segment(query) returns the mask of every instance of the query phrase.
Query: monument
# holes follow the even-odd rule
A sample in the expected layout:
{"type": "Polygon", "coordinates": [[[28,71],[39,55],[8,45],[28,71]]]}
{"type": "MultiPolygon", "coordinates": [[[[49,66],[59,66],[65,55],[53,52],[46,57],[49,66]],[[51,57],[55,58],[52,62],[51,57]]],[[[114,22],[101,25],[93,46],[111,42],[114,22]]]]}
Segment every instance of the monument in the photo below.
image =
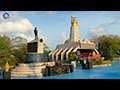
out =
{"type": "Polygon", "coordinates": [[[77,18],[72,15],[71,18],[72,18],[71,21],[70,34],[70,39],[66,40],[65,43],[65,44],[73,42],[77,42],[80,41],[80,36],[78,27],[77,23],[75,19],[77,18]]]}
{"type": "Polygon", "coordinates": [[[86,52],[90,52],[95,51],[96,54],[100,54],[99,53],[95,48],[95,47],[94,43],[89,40],[90,39],[85,39],[82,41],[80,40],[80,36],[78,27],[77,22],[75,19],[77,18],[72,15],[71,17],[71,21],[70,34],[70,38],[67,40],[66,40],[64,44],[57,45],[55,49],[50,53],[49,54],[49,58],[56,61],[69,61],[69,53],[72,52],[77,52],[78,57],[79,55],[80,54],[86,52]]]}
{"type": "Polygon", "coordinates": [[[38,32],[36,26],[34,32],[35,36],[35,39],[28,43],[27,44],[27,49],[26,60],[27,58],[26,62],[30,63],[34,63],[37,62],[38,63],[43,62],[47,62],[48,60],[48,54],[43,52],[45,51],[43,50],[44,46],[44,42],[43,38],[40,37],[39,39],[37,34],[38,32]]]}

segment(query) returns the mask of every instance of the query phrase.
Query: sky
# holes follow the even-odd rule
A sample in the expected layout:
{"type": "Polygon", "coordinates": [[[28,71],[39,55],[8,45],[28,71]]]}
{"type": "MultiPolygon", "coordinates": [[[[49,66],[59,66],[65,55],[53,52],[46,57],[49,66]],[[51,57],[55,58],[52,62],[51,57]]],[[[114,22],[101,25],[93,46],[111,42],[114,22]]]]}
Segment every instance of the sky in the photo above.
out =
{"type": "Polygon", "coordinates": [[[34,32],[35,27],[37,27],[38,33],[38,37],[43,37],[44,39],[44,43],[50,48],[47,50],[52,50],[56,48],[57,45],[62,44],[68,39],[69,39],[70,34],[71,20],[71,14],[74,16],[76,16],[76,20],[78,24],[81,41],[84,39],[90,39],[92,36],[97,35],[97,36],[104,35],[116,35],[120,36],[120,11],[0,11],[0,34],[1,36],[5,34],[6,35],[12,39],[18,36],[20,36],[27,39],[27,42],[29,42],[35,39],[34,32]],[[2,15],[2,14],[6,12],[10,14],[8,15],[12,16],[8,19],[4,19],[2,15]]]}

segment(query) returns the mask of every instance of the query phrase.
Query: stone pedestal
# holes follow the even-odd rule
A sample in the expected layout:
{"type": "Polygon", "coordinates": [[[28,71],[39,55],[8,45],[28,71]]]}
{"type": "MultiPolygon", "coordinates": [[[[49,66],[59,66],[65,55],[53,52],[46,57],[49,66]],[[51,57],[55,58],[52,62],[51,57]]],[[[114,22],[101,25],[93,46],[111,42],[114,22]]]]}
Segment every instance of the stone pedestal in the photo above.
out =
{"type": "Polygon", "coordinates": [[[48,60],[48,54],[46,53],[28,53],[26,56],[27,62],[30,63],[36,63],[34,62],[38,63],[47,62],[48,60]]]}
{"type": "Polygon", "coordinates": [[[11,79],[11,71],[6,71],[8,72],[4,71],[3,74],[3,79],[11,79]]]}
{"type": "Polygon", "coordinates": [[[48,60],[48,54],[46,53],[44,53],[43,47],[44,49],[44,45],[43,40],[44,42],[43,38],[35,38],[37,39],[30,41],[32,42],[27,43],[27,48],[26,61],[28,63],[38,63],[47,62],[48,60]]]}

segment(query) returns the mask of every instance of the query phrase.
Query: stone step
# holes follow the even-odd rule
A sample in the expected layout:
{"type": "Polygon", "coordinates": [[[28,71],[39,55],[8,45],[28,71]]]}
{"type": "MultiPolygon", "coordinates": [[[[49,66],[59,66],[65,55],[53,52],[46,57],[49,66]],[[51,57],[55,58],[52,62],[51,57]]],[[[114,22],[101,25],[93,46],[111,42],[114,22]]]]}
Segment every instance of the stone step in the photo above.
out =
{"type": "Polygon", "coordinates": [[[42,66],[38,67],[15,67],[15,69],[37,69],[46,68],[46,66],[42,66]]]}
{"type": "Polygon", "coordinates": [[[39,71],[36,71],[38,72],[32,71],[34,72],[11,72],[11,74],[39,74],[43,72],[39,71]]]}
{"type": "MultiPolygon", "coordinates": [[[[40,66],[45,63],[18,63],[18,66],[23,67],[29,67],[40,66]]],[[[52,64],[52,65],[56,63],[54,61],[52,62],[47,62],[48,64],[52,64]]]]}
{"type": "Polygon", "coordinates": [[[45,63],[31,63],[29,64],[19,63],[18,66],[23,67],[29,67],[40,66],[45,63]]]}
{"type": "Polygon", "coordinates": [[[12,69],[10,70],[15,72],[16,70],[16,72],[21,71],[21,72],[28,71],[26,72],[37,71],[41,71],[45,69],[33,69],[35,70],[29,69],[12,69]]]}
{"type": "Polygon", "coordinates": [[[11,74],[11,76],[21,77],[20,76],[22,77],[27,76],[42,76],[44,74],[40,73],[38,74],[11,74]]]}
{"type": "MultiPolygon", "coordinates": [[[[45,63],[18,63],[18,67],[17,65],[14,69],[11,69],[11,76],[19,76],[17,77],[22,76],[42,76],[46,67],[47,66],[40,66],[45,63]]],[[[54,65],[56,63],[54,62],[46,62],[50,65],[54,65]]]]}

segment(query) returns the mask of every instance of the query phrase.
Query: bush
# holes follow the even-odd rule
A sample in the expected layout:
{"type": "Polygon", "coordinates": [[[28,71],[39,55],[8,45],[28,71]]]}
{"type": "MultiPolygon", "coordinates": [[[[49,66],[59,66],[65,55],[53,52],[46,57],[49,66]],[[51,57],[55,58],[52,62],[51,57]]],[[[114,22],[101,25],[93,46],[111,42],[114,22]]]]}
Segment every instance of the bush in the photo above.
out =
{"type": "Polygon", "coordinates": [[[74,53],[70,53],[69,56],[69,60],[74,61],[78,58],[77,57],[74,53]]]}

